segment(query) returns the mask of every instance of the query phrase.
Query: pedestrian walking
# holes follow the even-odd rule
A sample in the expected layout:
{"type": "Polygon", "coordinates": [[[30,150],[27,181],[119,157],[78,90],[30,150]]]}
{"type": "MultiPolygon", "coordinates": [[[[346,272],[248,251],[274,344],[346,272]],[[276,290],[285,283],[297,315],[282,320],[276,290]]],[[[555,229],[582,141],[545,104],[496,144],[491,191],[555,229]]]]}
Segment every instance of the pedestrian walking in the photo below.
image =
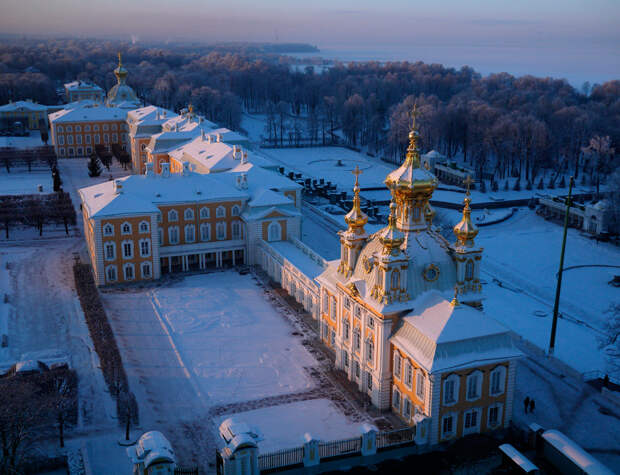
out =
{"type": "Polygon", "coordinates": [[[529,396],[526,396],[526,397],[523,402],[524,402],[524,411],[527,415],[528,412],[528,409],[530,405],[530,400],[529,396]]]}
{"type": "Polygon", "coordinates": [[[533,398],[532,398],[529,403],[529,410],[532,414],[534,412],[535,408],[535,402],[533,398]]]}

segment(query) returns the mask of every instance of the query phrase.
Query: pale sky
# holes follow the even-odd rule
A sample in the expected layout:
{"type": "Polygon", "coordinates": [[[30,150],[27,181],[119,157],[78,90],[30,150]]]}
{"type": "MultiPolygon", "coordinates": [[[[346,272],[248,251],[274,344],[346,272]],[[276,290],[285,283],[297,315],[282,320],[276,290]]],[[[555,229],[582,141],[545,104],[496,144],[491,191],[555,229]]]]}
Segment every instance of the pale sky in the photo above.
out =
{"type": "Polygon", "coordinates": [[[230,0],[222,1],[200,0],[1,0],[0,33],[68,35],[95,37],[116,37],[127,41],[131,38],[168,40],[302,42],[313,44],[326,51],[383,55],[395,59],[417,59],[457,66],[469,64],[484,73],[503,70],[520,74],[527,72],[539,75],[591,75],[594,82],[620,77],[620,0],[312,0],[296,1],[274,0],[230,0]]]}

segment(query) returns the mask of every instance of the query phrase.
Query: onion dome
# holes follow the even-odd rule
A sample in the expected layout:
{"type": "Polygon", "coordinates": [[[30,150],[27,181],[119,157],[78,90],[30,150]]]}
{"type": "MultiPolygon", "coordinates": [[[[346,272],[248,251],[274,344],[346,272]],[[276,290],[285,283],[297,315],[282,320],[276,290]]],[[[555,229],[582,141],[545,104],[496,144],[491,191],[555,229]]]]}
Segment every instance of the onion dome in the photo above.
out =
{"type": "Polygon", "coordinates": [[[390,205],[390,214],[388,220],[388,226],[379,233],[379,239],[384,249],[384,254],[394,254],[398,253],[400,247],[404,241],[405,238],[404,233],[397,229],[396,222],[396,211],[397,207],[393,200],[390,205]]]}
{"type": "Polygon", "coordinates": [[[345,221],[349,227],[348,232],[352,232],[356,234],[365,234],[364,226],[368,221],[368,216],[361,210],[359,194],[360,190],[358,178],[362,172],[356,164],[356,168],[352,172],[356,177],[354,188],[354,193],[353,206],[350,212],[345,215],[345,221]]]}
{"type": "Polygon", "coordinates": [[[419,150],[417,146],[418,134],[416,130],[412,129],[409,134],[409,143],[405,160],[399,168],[389,174],[385,181],[386,185],[397,192],[419,192],[417,191],[426,192],[430,196],[437,185],[437,179],[430,171],[421,166],[419,150]]]}
{"type": "Polygon", "coordinates": [[[463,209],[463,215],[461,220],[458,224],[454,226],[453,231],[457,239],[457,245],[466,247],[470,247],[474,245],[474,239],[478,233],[478,229],[471,220],[471,212],[470,203],[471,201],[469,189],[464,200],[465,205],[463,209]]]}

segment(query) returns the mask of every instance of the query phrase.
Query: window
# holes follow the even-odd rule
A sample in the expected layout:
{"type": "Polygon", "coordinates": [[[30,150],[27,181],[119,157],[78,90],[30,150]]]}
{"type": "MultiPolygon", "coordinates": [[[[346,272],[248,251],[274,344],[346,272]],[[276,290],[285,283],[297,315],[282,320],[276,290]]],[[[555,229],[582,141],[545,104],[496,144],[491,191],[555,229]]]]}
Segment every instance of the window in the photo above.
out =
{"type": "Polygon", "coordinates": [[[100,125],[96,124],[93,126],[93,130],[95,131],[99,131],[99,126],[100,125]]]}
{"type": "Polygon", "coordinates": [[[466,264],[465,273],[465,279],[468,280],[472,280],[474,275],[474,264],[472,260],[468,260],[466,264]]]}
{"type": "Polygon", "coordinates": [[[107,143],[105,144],[109,143],[109,135],[107,134],[105,134],[103,135],[104,139],[104,143],[107,143]]]}
{"type": "Polygon", "coordinates": [[[235,240],[241,239],[241,223],[237,221],[238,222],[233,222],[231,226],[232,230],[232,239],[235,240]]]}
{"type": "Polygon", "coordinates": [[[268,241],[272,242],[275,241],[280,241],[282,237],[282,231],[280,223],[276,222],[273,222],[269,224],[268,229],[268,241]]]}
{"type": "Polygon", "coordinates": [[[112,141],[113,143],[117,143],[118,141],[118,135],[115,133],[113,133],[112,136],[112,141]]]}
{"type": "Polygon", "coordinates": [[[355,309],[354,314],[356,318],[361,319],[361,312],[362,314],[361,308],[360,306],[356,306],[355,309]]]}
{"type": "Polygon", "coordinates": [[[132,228],[130,223],[126,222],[124,222],[121,226],[121,233],[124,235],[130,235],[132,232],[132,228]]]}
{"type": "Polygon", "coordinates": [[[65,148],[60,148],[59,151],[60,156],[65,156],[65,148]]]}
{"type": "Polygon", "coordinates": [[[417,372],[416,383],[416,395],[417,395],[419,399],[424,400],[425,394],[425,377],[422,371],[418,370],[417,372]]]}
{"type": "Polygon", "coordinates": [[[324,291],[323,294],[323,313],[327,314],[329,309],[329,295],[327,291],[324,291]]]}
{"type": "Polygon", "coordinates": [[[122,246],[123,256],[124,259],[128,259],[133,257],[133,241],[127,240],[122,242],[122,246]]]}
{"type": "Polygon", "coordinates": [[[68,150],[68,155],[73,156],[75,154],[74,149],[73,147],[69,147],[68,150]]]}
{"type": "Polygon", "coordinates": [[[123,267],[124,275],[124,279],[127,280],[133,280],[134,278],[134,265],[132,264],[125,264],[123,267]]]}
{"type": "Polygon", "coordinates": [[[360,366],[359,362],[355,360],[354,363],[354,370],[355,378],[358,379],[359,379],[360,375],[360,366]]]}
{"type": "Polygon", "coordinates": [[[91,130],[91,129],[90,125],[85,125],[84,130],[86,132],[90,132],[91,130]]]}
{"type": "Polygon", "coordinates": [[[482,379],[482,374],[480,371],[476,371],[468,376],[467,381],[467,400],[474,400],[480,398],[482,379]]]}
{"type": "Polygon", "coordinates": [[[77,135],[76,138],[76,144],[81,145],[82,143],[82,137],[81,135],[77,135]]]}
{"type": "Polygon", "coordinates": [[[372,390],[373,385],[372,382],[372,376],[370,372],[366,372],[366,376],[367,388],[368,390],[372,390]]]}
{"type": "Polygon", "coordinates": [[[372,317],[368,317],[368,319],[367,323],[368,327],[372,329],[373,327],[374,329],[374,319],[372,317]]]}
{"type": "Polygon", "coordinates": [[[104,244],[105,259],[108,260],[114,260],[116,256],[115,253],[115,243],[113,242],[108,242],[104,244]]]}
{"type": "Polygon", "coordinates": [[[179,240],[179,230],[178,226],[173,226],[168,228],[168,239],[170,244],[178,244],[179,240]]]}
{"type": "Polygon", "coordinates": [[[404,383],[411,388],[412,388],[413,378],[413,368],[410,362],[406,360],[405,366],[405,370],[404,383]]]}
{"type": "Polygon", "coordinates": [[[411,402],[409,398],[410,397],[405,397],[404,400],[403,411],[403,415],[406,419],[410,419],[411,415],[411,407],[412,409],[411,402]]]}
{"type": "Polygon", "coordinates": [[[216,224],[216,236],[217,240],[225,240],[226,238],[226,223],[224,222],[220,222],[216,224]]]}
{"type": "Polygon", "coordinates": [[[349,366],[349,356],[347,351],[345,350],[342,351],[343,364],[345,368],[348,368],[349,366]]]}
{"type": "Polygon", "coordinates": [[[85,139],[86,144],[91,144],[91,135],[87,135],[86,134],[85,139]]]}
{"type": "Polygon", "coordinates": [[[116,266],[111,265],[113,266],[108,266],[106,269],[106,278],[108,282],[115,282],[117,279],[117,275],[116,266]]]}
{"type": "Polygon", "coordinates": [[[170,222],[174,222],[178,221],[178,214],[176,210],[172,209],[173,210],[169,210],[168,215],[168,221],[170,222]]]}
{"type": "Polygon", "coordinates": [[[111,130],[116,131],[117,129],[117,124],[111,124],[111,130]]]}
{"type": "Polygon", "coordinates": [[[103,124],[103,131],[108,131],[109,129],[109,128],[108,124],[103,124]]]}
{"type": "Polygon", "coordinates": [[[67,144],[72,145],[73,143],[73,137],[72,135],[68,135],[67,138],[67,144]]]}
{"type": "Polygon", "coordinates": [[[150,255],[150,240],[148,239],[144,239],[140,240],[140,253],[141,257],[149,257],[150,255]]]}
{"type": "Polygon", "coordinates": [[[345,297],[344,302],[344,306],[346,309],[350,309],[351,305],[350,299],[347,297],[345,297]]]}
{"type": "Polygon", "coordinates": [[[357,351],[359,351],[361,346],[361,339],[360,332],[358,328],[356,328],[353,333],[353,337],[354,349],[357,351]]]}
{"type": "Polygon", "coordinates": [[[331,297],[331,317],[333,321],[336,321],[337,319],[337,308],[336,299],[335,297],[331,297]]]}
{"type": "Polygon", "coordinates": [[[185,242],[194,242],[195,240],[195,226],[193,225],[186,225],[184,230],[185,234],[185,242]]]}
{"type": "Polygon", "coordinates": [[[151,265],[149,262],[145,262],[141,264],[141,270],[142,278],[150,278],[152,275],[151,269],[151,265]]]}
{"type": "Polygon", "coordinates": [[[103,235],[106,236],[113,236],[114,234],[114,228],[112,224],[108,223],[103,227],[103,235]]]}
{"type": "Polygon", "coordinates": [[[83,155],[83,151],[82,147],[78,147],[77,150],[77,154],[78,156],[82,156],[83,155]]]}
{"type": "Polygon", "coordinates": [[[459,384],[459,377],[454,374],[444,380],[443,391],[443,401],[444,405],[451,405],[457,402],[458,398],[459,384]]]}
{"type": "Polygon", "coordinates": [[[238,205],[234,205],[231,210],[231,215],[234,216],[239,216],[240,214],[240,209],[238,205]]]}
{"type": "Polygon", "coordinates": [[[90,147],[86,147],[86,154],[89,155],[91,154],[92,150],[92,148],[90,147]]]}
{"type": "Polygon", "coordinates": [[[95,134],[94,137],[94,143],[96,144],[100,144],[100,136],[99,134],[95,134]]]}
{"type": "Polygon", "coordinates": [[[448,437],[454,434],[454,416],[451,414],[448,415],[445,415],[442,420],[442,437],[448,437]]]}
{"type": "Polygon", "coordinates": [[[218,206],[216,210],[216,217],[220,218],[221,217],[225,217],[226,215],[226,211],[224,206],[218,206]]]}
{"type": "Polygon", "coordinates": [[[81,127],[80,125],[76,125],[75,127],[75,131],[77,132],[81,132],[81,127]]]}
{"type": "Polygon", "coordinates": [[[58,144],[60,145],[64,145],[64,136],[59,136],[58,139],[58,144]]]}
{"type": "Polygon", "coordinates": [[[203,219],[208,219],[210,216],[210,212],[209,208],[205,207],[202,207],[200,210],[200,218],[203,219]]]}
{"type": "Polygon", "coordinates": [[[335,344],[335,338],[336,334],[334,330],[332,329],[330,333],[330,343],[333,347],[335,344]]]}
{"type": "Polygon", "coordinates": [[[393,270],[391,274],[391,289],[395,290],[400,288],[400,274],[398,270],[393,270]]]}
{"type": "Polygon", "coordinates": [[[145,151],[146,145],[145,143],[142,143],[140,147],[141,151],[145,151]]]}
{"type": "Polygon", "coordinates": [[[489,407],[488,410],[488,418],[487,425],[490,427],[496,427],[501,424],[502,414],[502,410],[503,408],[501,404],[496,404],[489,407]]]}
{"type": "Polygon", "coordinates": [[[58,132],[63,132],[63,127],[59,125],[59,127],[58,125],[56,129],[57,131],[58,132]]]}
{"type": "Polygon", "coordinates": [[[396,386],[393,386],[392,403],[393,407],[399,412],[400,412],[401,400],[401,394],[399,390],[398,390],[396,386]]]}
{"type": "Polygon", "coordinates": [[[200,237],[201,241],[210,241],[211,230],[210,229],[210,224],[206,223],[204,223],[200,225],[200,237]]]}
{"type": "Polygon", "coordinates": [[[344,320],[343,321],[343,339],[348,342],[349,339],[350,327],[349,321],[346,319],[344,320]]]}
{"type": "Polygon", "coordinates": [[[499,366],[491,371],[490,376],[490,394],[494,396],[501,395],[504,391],[506,375],[506,368],[503,366],[499,366]]]}
{"type": "Polygon", "coordinates": [[[148,233],[150,227],[148,222],[146,221],[141,221],[139,225],[139,229],[140,233],[148,233]]]}
{"type": "Polygon", "coordinates": [[[374,343],[371,338],[367,339],[365,343],[366,347],[366,358],[367,360],[371,365],[374,360],[374,343]]]}
{"type": "Polygon", "coordinates": [[[66,131],[69,132],[73,132],[73,129],[71,125],[69,125],[66,127],[66,131]]]}
{"type": "Polygon", "coordinates": [[[187,208],[189,209],[185,209],[184,214],[184,219],[187,220],[194,220],[194,213],[193,209],[187,208]]]}
{"type": "Polygon", "coordinates": [[[472,409],[464,413],[463,422],[463,435],[474,432],[478,432],[480,419],[479,414],[479,409],[472,409]]]}
{"type": "Polygon", "coordinates": [[[401,379],[401,370],[402,358],[400,354],[396,351],[395,350],[394,357],[394,368],[393,370],[395,378],[399,380],[401,379]]]}

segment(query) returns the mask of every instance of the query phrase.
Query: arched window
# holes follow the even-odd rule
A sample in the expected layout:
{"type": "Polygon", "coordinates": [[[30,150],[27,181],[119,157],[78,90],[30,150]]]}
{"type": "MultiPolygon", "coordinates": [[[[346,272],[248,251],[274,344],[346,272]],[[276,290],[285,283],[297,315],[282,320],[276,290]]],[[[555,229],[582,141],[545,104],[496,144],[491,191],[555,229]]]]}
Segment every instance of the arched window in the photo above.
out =
{"type": "Polygon", "coordinates": [[[448,406],[455,404],[458,400],[459,390],[459,376],[455,374],[452,374],[444,380],[443,387],[443,405],[448,406]]]}
{"type": "Polygon", "coordinates": [[[226,215],[226,210],[224,206],[218,206],[216,210],[216,217],[225,217],[226,215]]]}
{"type": "Polygon", "coordinates": [[[465,279],[468,280],[472,280],[474,275],[474,264],[472,260],[471,259],[467,261],[465,271],[465,279]]]}
{"type": "Polygon", "coordinates": [[[393,270],[391,274],[391,288],[392,290],[396,290],[400,288],[400,274],[398,270],[393,270]]]}
{"type": "Polygon", "coordinates": [[[132,227],[130,223],[128,222],[124,222],[121,226],[121,234],[126,235],[128,235],[132,233],[132,227]]]}
{"type": "Polygon", "coordinates": [[[501,365],[492,370],[490,374],[490,384],[489,389],[490,395],[494,396],[498,396],[503,394],[505,386],[506,376],[506,370],[505,366],[501,365]]]}
{"type": "Polygon", "coordinates": [[[113,236],[114,234],[114,228],[112,224],[108,223],[103,227],[103,232],[104,236],[113,236]]]}
{"type": "Polygon", "coordinates": [[[170,244],[178,244],[179,240],[179,227],[177,226],[173,226],[168,228],[168,239],[170,244]]]}
{"type": "Polygon", "coordinates": [[[231,210],[231,215],[234,216],[239,216],[240,212],[240,209],[238,205],[234,205],[231,210]]]}
{"type": "Polygon", "coordinates": [[[115,282],[117,279],[117,271],[116,266],[112,265],[106,267],[106,278],[108,282],[115,282]]]}
{"type": "Polygon", "coordinates": [[[143,257],[149,257],[151,252],[150,249],[150,240],[148,239],[142,239],[139,241],[140,251],[140,256],[143,257]]]}
{"type": "Polygon", "coordinates": [[[483,373],[477,369],[467,377],[466,388],[466,400],[470,401],[478,399],[481,395],[482,381],[483,377],[483,373]]]}
{"type": "Polygon", "coordinates": [[[241,223],[237,221],[232,223],[232,239],[237,240],[242,238],[241,231],[241,223]]]}
{"type": "Polygon", "coordinates": [[[106,242],[104,245],[104,249],[105,259],[108,260],[113,260],[116,258],[115,247],[115,243],[113,242],[106,242]]]}
{"type": "Polygon", "coordinates": [[[268,241],[271,242],[276,241],[280,241],[282,238],[282,230],[281,226],[279,222],[273,222],[269,224],[268,229],[268,241]]]}
{"type": "Polygon", "coordinates": [[[211,239],[211,233],[210,224],[208,223],[204,223],[200,225],[200,240],[203,241],[210,241],[211,239]]]}
{"type": "Polygon", "coordinates": [[[134,268],[134,264],[128,263],[123,266],[124,278],[126,281],[130,280],[134,280],[135,276],[134,268]]]}
{"type": "Polygon", "coordinates": [[[194,218],[194,213],[193,209],[189,208],[186,208],[184,212],[184,219],[187,220],[193,220],[194,218]]]}
{"type": "Polygon", "coordinates": [[[63,132],[63,127],[59,125],[58,127],[57,125],[57,132],[63,132]]]}
{"type": "Polygon", "coordinates": [[[203,219],[208,219],[210,216],[210,211],[208,207],[202,207],[200,210],[200,218],[203,219]]]}
{"type": "Polygon", "coordinates": [[[216,225],[216,236],[217,240],[226,240],[226,223],[224,222],[218,222],[216,225]]]}
{"type": "Polygon", "coordinates": [[[192,223],[192,225],[186,225],[184,230],[185,234],[185,242],[194,242],[195,240],[195,227],[192,223]]]}
{"type": "Polygon", "coordinates": [[[139,225],[139,229],[140,233],[148,233],[150,227],[148,222],[146,221],[141,221],[139,225]]]}
{"type": "Polygon", "coordinates": [[[178,221],[178,214],[176,210],[172,209],[173,210],[169,210],[168,215],[168,221],[170,222],[174,222],[178,221]]]}
{"type": "Polygon", "coordinates": [[[151,278],[152,276],[151,265],[149,262],[145,262],[141,264],[141,270],[142,278],[151,278]]]}

